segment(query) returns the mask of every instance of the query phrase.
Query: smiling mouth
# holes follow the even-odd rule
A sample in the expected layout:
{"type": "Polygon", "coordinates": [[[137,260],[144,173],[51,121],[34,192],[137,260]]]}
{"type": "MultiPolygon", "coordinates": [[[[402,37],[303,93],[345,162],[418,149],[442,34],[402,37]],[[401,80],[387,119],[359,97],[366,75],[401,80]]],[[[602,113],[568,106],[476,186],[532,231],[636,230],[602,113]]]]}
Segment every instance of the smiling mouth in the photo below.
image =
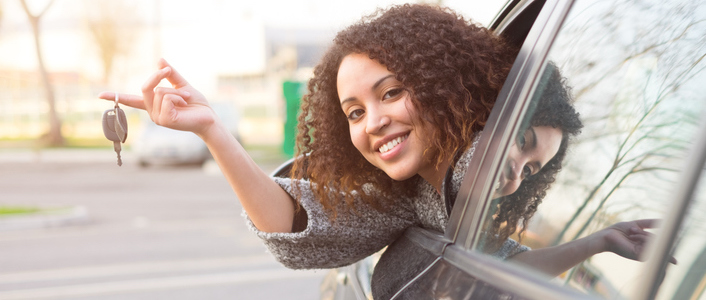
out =
{"type": "Polygon", "coordinates": [[[385,153],[391,150],[396,146],[404,141],[408,138],[409,134],[407,134],[407,135],[399,137],[396,138],[392,140],[381,146],[378,150],[379,152],[384,154],[385,153]]]}

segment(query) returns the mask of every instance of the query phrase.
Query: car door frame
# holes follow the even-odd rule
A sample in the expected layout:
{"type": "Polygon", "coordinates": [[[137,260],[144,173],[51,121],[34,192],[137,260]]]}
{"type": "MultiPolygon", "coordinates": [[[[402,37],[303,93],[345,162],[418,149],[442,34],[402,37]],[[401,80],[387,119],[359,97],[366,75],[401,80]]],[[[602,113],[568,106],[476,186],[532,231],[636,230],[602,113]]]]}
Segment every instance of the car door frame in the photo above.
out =
{"type": "MultiPolygon", "coordinates": [[[[484,209],[489,201],[491,183],[498,171],[500,159],[505,156],[506,149],[519,127],[521,117],[527,109],[529,96],[533,92],[534,82],[542,71],[544,62],[552,42],[574,1],[546,0],[509,1],[504,11],[499,14],[493,26],[500,35],[512,22],[514,17],[534,3],[545,2],[526,36],[511,70],[500,93],[476,148],[475,152],[461,186],[444,235],[439,235],[417,228],[412,228],[405,233],[406,237],[422,248],[440,257],[424,270],[430,269],[441,260],[448,262],[473,277],[509,292],[530,299],[594,299],[596,298],[554,284],[544,278],[538,278],[531,270],[514,267],[485,255],[469,250],[477,241],[484,209]]],[[[399,295],[406,287],[425,274],[421,272],[396,294],[399,295]]]]}
{"type": "MultiPolygon", "coordinates": [[[[585,294],[554,284],[531,270],[502,262],[473,250],[479,241],[482,221],[485,217],[493,183],[498,176],[501,159],[505,157],[509,143],[517,133],[522,117],[526,111],[537,80],[543,70],[550,48],[573,4],[574,0],[546,0],[524,41],[489,118],[461,186],[445,232],[441,235],[415,227],[405,232],[405,236],[422,248],[439,257],[425,269],[429,269],[442,259],[474,277],[527,299],[597,299],[597,297],[585,294]]],[[[675,191],[675,201],[661,226],[661,232],[648,250],[649,254],[647,261],[643,266],[643,272],[646,276],[645,285],[651,288],[635,292],[636,299],[653,299],[659,288],[659,276],[664,270],[681,221],[684,217],[706,160],[706,123],[702,122],[698,141],[692,147],[690,156],[680,176],[681,180],[675,191]]],[[[543,0],[510,0],[489,27],[502,35],[516,15],[531,4],[543,0]]],[[[342,270],[349,277],[357,276],[353,268],[342,270]]],[[[424,274],[420,274],[410,281],[418,280],[424,274]]],[[[359,299],[366,299],[360,293],[356,293],[359,299]]]]}
{"type": "MultiPolygon", "coordinates": [[[[471,162],[456,200],[457,205],[453,211],[444,237],[453,242],[443,253],[443,258],[471,275],[529,299],[565,299],[569,296],[578,298],[597,299],[592,296],[574,293],[567,289],[540,279],[535,272],[490,259],[484,255],[472,251],[480,240],[481,225],[490,202],[490,191],[500,171],[500,160],[505,157],[511,139],[517,134],[521,119],[526,110],[538,78],[542,71],[551,46],[574,1],[547,0],[525,40],[495,105],[501,108],[493,110],[476,149],[476,154],[471,162]]],[[[702,120],[697,140],[691,147],[689,155],[679,175],[680,180],[673,192],[675,202],[665,216],[655,240],[648,248],[645,263],[641,266],[646,288],[638,288],[631,293],[634,299],[652,299],[657,295],[660,285],[661,276],[666,270],[681,223],[685,216],[706,163],[706,123],[702,120]]],[[[509,20],[502,13],[490,26],[501,34],[509,20]]]]}

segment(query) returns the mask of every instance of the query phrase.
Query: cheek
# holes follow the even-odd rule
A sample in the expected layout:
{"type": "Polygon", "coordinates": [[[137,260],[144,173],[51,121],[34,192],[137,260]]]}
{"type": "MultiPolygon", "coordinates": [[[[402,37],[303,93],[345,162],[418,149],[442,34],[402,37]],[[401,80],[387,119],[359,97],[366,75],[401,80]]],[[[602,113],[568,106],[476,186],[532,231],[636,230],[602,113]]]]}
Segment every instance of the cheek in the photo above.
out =
{"type": "Polygon", "coordinates": [[[517,191],[521,182],[520,180],[515,180],[508,182],[506,186],[503,188],[502,193],[501,191],[502,196],[506,196],[512,194],[517,191]]]}
{"type": "Polygon", "coordinates": [[[508,151],[506,162],[507,163],[509,164],[511,160],[512,161],[516,161],[519,155],[520,150],[518,146],[513,142],[508,151]]]}
{"type": "Polygon", "coordinates": [[[355,126],[351,127],[350,128],[350,135],[351,141],[356,149],[360,152],[364,154],[363,148],[364,149],[368,149],[367,143],[367,139],[365,139],[365,135],[360,132],[360,130],[356,130],[355,126]]]}

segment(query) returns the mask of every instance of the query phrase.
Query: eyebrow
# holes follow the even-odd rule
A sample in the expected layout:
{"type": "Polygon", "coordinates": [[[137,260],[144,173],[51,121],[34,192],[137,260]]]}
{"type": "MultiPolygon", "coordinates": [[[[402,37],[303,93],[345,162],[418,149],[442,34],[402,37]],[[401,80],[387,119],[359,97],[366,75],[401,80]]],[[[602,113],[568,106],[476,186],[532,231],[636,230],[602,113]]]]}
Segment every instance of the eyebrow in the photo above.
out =
{"type": "MultiPolygon", "coordinates": [[[[388,75],[383,77],[376,81],[371,88],[371,90],[375,90],[376,89],[387,79],[395,76],[394,74],[390,74],[388,75]]],[[[350,97],[340,102],[341,106],[343,106],[343,104],[349,101],[354,101],[355,99],[355,97],[350,97]]]]}
{"type": "Polygon", "coordinates": [[[531,132],[532,140],[531,138],[531,143],[530,147],[533,149],[536,148],[537,144],[537,140],[536,133],[533,127],[530,127],[529,130],[531,132]]]}
{"type": "MultiPolygon", "coordinates": [[[[536,133],[533,127],[530,127],[529,130],[531,134],[531,143],[530,147],[531,149],[535,149],[537,145],[537,140],[536,133]]],[[[537,163],[538,167],[538,170],[540,170],[545,166],[540,162],[537,163]]]]}

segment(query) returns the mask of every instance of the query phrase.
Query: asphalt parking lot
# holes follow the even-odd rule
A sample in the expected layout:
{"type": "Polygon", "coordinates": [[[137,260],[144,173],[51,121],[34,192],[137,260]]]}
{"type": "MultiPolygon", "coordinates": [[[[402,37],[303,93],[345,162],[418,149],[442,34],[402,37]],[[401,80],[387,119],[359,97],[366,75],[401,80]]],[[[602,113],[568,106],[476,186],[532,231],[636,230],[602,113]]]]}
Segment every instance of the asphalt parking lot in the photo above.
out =
{"type": "MultiPolygon", "coordinates": [[[[25,218],[0,218],[0,299],[318,299],[319,285],[326,271],[294,271],[282,267],[268,254],[260,241],[245,226],[238,201],[216,166],[211,161],[203,166],[140,168],[127,151],[123,156],[123,167],[115,165],[115,153],[107,150],[55,150],[37,151],[0,151],[0,204],[64,210],[60,213],[48,213],[33,220],[25,218]]],[[[277,166],[277,161],[262,166],[268,172],[277,166]]]]}

